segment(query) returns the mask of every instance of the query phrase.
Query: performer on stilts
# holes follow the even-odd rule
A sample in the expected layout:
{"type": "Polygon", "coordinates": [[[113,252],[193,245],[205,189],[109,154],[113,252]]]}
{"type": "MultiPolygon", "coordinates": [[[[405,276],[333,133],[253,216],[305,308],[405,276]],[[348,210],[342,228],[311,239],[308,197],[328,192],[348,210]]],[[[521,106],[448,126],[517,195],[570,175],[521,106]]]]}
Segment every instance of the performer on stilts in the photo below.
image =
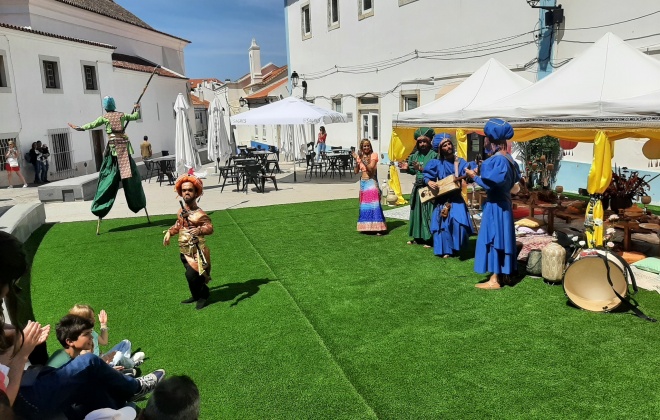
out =
{"type": "Polygon", "coordinates": [[[205,236],[213,234],[213,226],[210,218],[197,204],[197,199],[203,194],[203,182],[198,178],[190,173],[178,178],[175,184],[175,190],[185,203],[180,202],[182,208],[179,210],[176,223],[165,232],[163,242],[165,246],[169,245],[171,236],[179,234],[178,241],[180,253],[180,258],[186,270],[185,274],[192,297],[180,302],[184,304],[196,303],[196,309],[203,309],[206,305],[209,294],[209,289],[207,285],[211,279],[210,250],[206,245],[205,236]]]}
{"type": "Polygon", "coordinates": [[[108,214],[112,207],[121,181],[129,208],[135,213],[143,209],[147,212],[147,218],[150,223],[148,212],[146,208],[146,198],[142,187],[140,175],[132,157],[133,149],[125,130],[128,121],[138,120],[140,116],[138,112],[140,105],[136,102],[133,114],[126,114],[116,111],[115,100],[107,95],[103,100],[103,107],[106,113],[94,121],[82,126],[76,126],[70,123],[70,127],[78,131],[89,130],[104,125],[109,138],[99,176],[96,193],[91,208],[92,213],[99,218],[97,226],[97,236],[99,232],[100,221],[108,214]]]}

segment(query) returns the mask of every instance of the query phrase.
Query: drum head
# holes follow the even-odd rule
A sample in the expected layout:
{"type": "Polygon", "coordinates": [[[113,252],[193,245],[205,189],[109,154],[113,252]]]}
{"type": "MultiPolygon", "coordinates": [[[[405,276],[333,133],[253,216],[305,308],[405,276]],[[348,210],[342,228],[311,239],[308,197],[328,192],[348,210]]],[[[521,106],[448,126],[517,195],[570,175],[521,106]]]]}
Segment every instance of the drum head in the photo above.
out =
{"type": "MultiPolygon", "coordinates": [[[[607,279],[607,271],[606,262],[598,256],[587,256],[574,262],[569,266],[564,275],[563,285],[565,293],[571,302],[580,308],[591,311],[598,312],[610,311],[619,306],[622,302],[614,293],[607,279]]],[[[621,296],[626,297],[628,290],[628,285],[622,269],[619,262],[609,261],[610,277],[615,289],[621,296]]]]}

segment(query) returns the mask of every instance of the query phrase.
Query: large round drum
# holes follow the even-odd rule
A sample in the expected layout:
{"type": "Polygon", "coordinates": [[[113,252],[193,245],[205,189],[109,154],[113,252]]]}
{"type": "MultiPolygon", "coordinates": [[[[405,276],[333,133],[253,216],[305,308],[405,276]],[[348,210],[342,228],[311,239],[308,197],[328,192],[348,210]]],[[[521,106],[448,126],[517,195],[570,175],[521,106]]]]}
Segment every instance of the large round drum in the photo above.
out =
{"type": "Polygon", "coordinates": [[[621,304],[621,300],[616,296],[607,278],[607,265],[609,265],[610,273],[610,278],[615,289],[621,296],[626,297],[628,290],[628,284],[623,263],[613,254],[595,250],[582,252],[576,261],[571,263],[564,273],[563,286],[566,295],[571,302],[580,308],[596,312],[605,312],[613,310],[621,304]]]}

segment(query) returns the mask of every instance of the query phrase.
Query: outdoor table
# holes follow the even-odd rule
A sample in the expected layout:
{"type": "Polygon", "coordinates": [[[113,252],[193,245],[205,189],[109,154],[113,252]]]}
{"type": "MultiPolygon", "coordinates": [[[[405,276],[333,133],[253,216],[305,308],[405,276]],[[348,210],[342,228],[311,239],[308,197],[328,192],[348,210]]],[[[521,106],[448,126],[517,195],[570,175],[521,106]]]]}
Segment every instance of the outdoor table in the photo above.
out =
{"type": "Polygon", "coordinates": [[[269,155],[271,154],[275,154],[275,152],[273,152],[266,150],[259,150],[251,153],[254,157],[258,158],[261,162],[262,166],[266,167],[266,162],[269,155]]]}
{"type": "Polygon", "coordinates": [[[639,228],[652,231],[656,233],[658,235],[659,243],[659,249],[660,247],[660,224],[652,223],[639,223],[639,228]]]}
{"type": "MultiPolygon", "coordinates": [[[[175,163],[176,155],[168,155],[150,159],[151,163],[155,164],[158,170],[157,178],[156,182],[160,182],[161,187],[165,176],[176,178],[175,174],[176,170],[174,163],[175,163]]],[[[171,179],[169,185],[172,185],[171,179]]]]}
{"type": "Polygon", "coordinates": [[[344,154],[340,153],[336,153],[332,152],[334,153],[326,153],[326,158],[327,156],[329,165],[325,172],[326,176],[329,170],[330,172],[330,176],[333,177],[335,172],[339,173],[340,179],[342,175],[342,174],[338,166],[339,158],[344,154]]]}
{"type": "MultiPolygon", "coordinates": [[[[539,204],[536,206],[547,212],[548,216],[547,229],[547,234],[552,235],[554,231],[554,220],[555,212],[559,206],[556,204],[539,204]]],[[[533,217],[533,206],[530,205],[531,217],[533,217]]]]}
{"type": "Polygon", "coordinates": [[[635,221],[620,221],[612,225],[616,228],[623,229],[624,231],[624,236],[623,251],[630,251],[631,237],[632,231],[640,228],[640,224],[635,221]]]}

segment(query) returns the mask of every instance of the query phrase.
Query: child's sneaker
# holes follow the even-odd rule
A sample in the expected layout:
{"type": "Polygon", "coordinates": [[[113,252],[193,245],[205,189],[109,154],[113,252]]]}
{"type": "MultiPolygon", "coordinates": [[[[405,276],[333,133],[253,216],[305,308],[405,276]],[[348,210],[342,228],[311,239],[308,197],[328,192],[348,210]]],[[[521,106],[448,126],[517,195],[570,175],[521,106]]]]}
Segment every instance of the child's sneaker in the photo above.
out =
{"type": "Polygon", "coordinates": [[[144,361],[145,357],[145,353],[143,352],[136,352],[131,358],[134,363],[134,367],[137,367],[141,365],[144,361]]]}
{"type": "Polygon", "coordinates": [[[28,184],[24,184],[23,187],[23,188],[27,188],[28,186],[28,184]]]}
{"type": "Polygon", "coordinates": [[[10,189],[13,188],[13,187],[14,186],[10,185],[6,188],[10,189]]]}
{"type": "Polygon", "coordinates": [[[124,368],[124,369],[120,371],[123,375],[128,376],[135,377],[137,374],[137,370],[133,368],[124,368]]]}
{"type": "Polygon", "coordinates": [[[140,389],[138,391],[131,399],[131,401],[137,401],[139,400],[154,390],[157,384],[164,378],[165,374],[165,370],[159,369],[147,375],[137,378],[136,379],[140,385],[140,389]]]}

